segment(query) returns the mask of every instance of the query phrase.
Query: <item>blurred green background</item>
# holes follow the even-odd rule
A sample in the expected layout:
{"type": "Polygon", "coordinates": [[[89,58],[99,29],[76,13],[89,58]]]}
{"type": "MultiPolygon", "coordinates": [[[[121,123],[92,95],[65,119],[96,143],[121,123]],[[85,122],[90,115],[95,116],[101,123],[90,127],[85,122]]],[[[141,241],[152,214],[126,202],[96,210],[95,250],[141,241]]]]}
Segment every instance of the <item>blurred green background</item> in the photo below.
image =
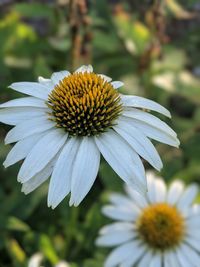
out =
{"type": "MultiPolygon", "coordinates": [[[[156,143],[164,164],[162,174],[168,183],[175,178],[181,178],[187,183],[195,182],[200,183],[200,30],[200,2],[196,0],[180,1],[172,0],[158,1],[142,0],[128,1],[90,0],[24,1],[0,0],[0,103],[21,96],[7,87],[10,83],[20,81],[36,81],[38,76],[50,77],[52,72],[67,69],[71,71],[82,64],[92,63],[96,72],[106,74],[116,80],[121,80],[126,84],[121,92],[144,96],[156,101],[168,108],[172,114],[172,120],[165,120],[177,132],[181,142],[180,150],[156,143]]],[[[106,201],[108,193],[112,191],[123,191],[123,186],[120,180],[103,160],[99,174],[94,186],[82,204],[77,208],[69,208],[67,198],[54,210],[48,209],[46,203],[48,183],[29,195],[24,197],[16,178],[20,163],[6,170],[1,165],[11,147],[5,146],[3,140],[10,127],[0,123],[0,267],[26,267],[29,258],[38,251],[42,252],[45,258],[43,266],[53,266],[61,259],[68,261],[72,267],[101,267],[108,250],[95,247],[94,242],[100,227],[109,221],[100,214],[101,207],[106,201]]],[[[147,170],[151,166],[146,165],[147,170]]]]}

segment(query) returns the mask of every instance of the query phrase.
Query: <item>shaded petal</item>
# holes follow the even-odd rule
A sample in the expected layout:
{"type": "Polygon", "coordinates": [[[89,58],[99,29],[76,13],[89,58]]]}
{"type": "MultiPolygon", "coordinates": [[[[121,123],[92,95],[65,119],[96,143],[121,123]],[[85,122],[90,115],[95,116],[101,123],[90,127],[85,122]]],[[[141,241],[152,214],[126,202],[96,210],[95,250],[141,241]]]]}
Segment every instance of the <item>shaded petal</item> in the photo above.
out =
{"type": "Polygon", "coordinates": [[[185,255],[187,255],[187,259],[188,259],[192,266],[199,267],[200,265],[200,257],[199,253],[198,255],[196,251],[189,246],[184,244],[182,244],[181,249],[180,247],[182,253],[185,255]]]}
{"type": "Polygon", "coordinates": [[[32,135],[43,132],[52,128],[55,127],[55,123],[47,119],[45,115],[44,117],[34,118],[21,123],[13,128],[13,129],[9,131],[7,135],[6,134],[5,143],[7,144],[11,143],[16,142],[32,135]]]}
{"type": "Polygon", "coordinates": [[[120,263],[120,267],[131,267],[135,266],[135,263],[142,257],[145,252],[145,247],[143,246],[136,245],[134,249],[134,253],[133,253],[129,256],[127,260],[125,260],[121,265],[120,263]]]}
{"type": "Polygon", "coordinates": [[[37,142],[44,134],[43,133],[39,133],[21,140],[17,143],[14,146],[10,151],[7,156],[6,159],[3,164],[6,168],[25,158],[37,142]]]}
{"type": "Polygon", "coordinates": [[[191,256],[188,255],[185,255],[183,252],[181,247],[180,246],[177,250],[176,255],[177,253],[177,257],[179,261],[181,267],[194,267],[194,265],[190,263],[189,259],[187,258],[191,256]]]}
{"type": "Polygon", "coordinates": [[[30,259],[28,263],[28,267],[40,267],[40,265],[43,259],[43,255],[41,253],[37,253],[33,255],[30,259]]]}
{"type": "Polygon", "coordinates": [[[113,88],[117,89],[123,86],[125,84],[123,82],[119,81],[113,81],[112,83],[111,81],[111,86],[112,84],[113,88]]]}
{"type": "MultiPolygon", "coordinates": [[[[137,267],[145,267],[149,266],[149,264],[153,256],[152,251],[148,249],[147,248],[146,252],[139,262],[138,261],[137,267]]],[[[171,265],[170,267],[172,267],[171,265]]]]}
{"type": "Polygon", "coordinates": [[[124,222],[116,222],[105,226],[100,229],[100,233],[101,235],[114,234],[120,232],[129,231],[133,231],[134,229],[134,225],[132,223],[124,222]]]}
{"type": "Polygon", "coordinates": [[[99,136],[95,137],[95,141],[100,151],[105,159],[109,164],[122,179],[127,183],[134,186],[136,190],[142,192],[142,193],[146,192],[147,187],[146,186],[146,180],[145,175],[144,168],[140,159],[138,155],[134,151],[128,144],[125,140],[112,130],[99,136]]]}
{"type": "Polygon", "coordinates": [[[132,125],[137,128],[141,131],[148,137],[154,140],[156,140],[162,143],[163,143],[176,147],[178,147],[180,143],[177,137],[168,135],[167,133],[161,130],[160,130],[153,125],[151,125],[133,118],[128,118],[124,116],[122,116],[123,119],[127,121],[130,125],[132,125]]]}
{"type": "Polygon", "coordinates": [[[121,194],[117,193],[112,193],[109,197],[109,199],[112,205],[113,204],[119,206],[125,206],[131,208],[135,208],[135,206],[132,200],[127,197],[121,194]]]}
{"type": "Polygon", "coordinates": [[[132,222],[135,221],[138,217],[138,210],[136,209],[131,209],[126,207],[120,206],[119,208],[118,206],[116,207],[111,205],[107,205],[102,208],[102,213],[108,217],[115,220],[126,221],[132,222]]]}
{"type": "Polygon", "coordinates": [[[78,206],[87,194],[91,188],[96,178],[99,169],[100,159],[100,153],[93,139],[89,137],[84,137],[81,141],[78,152],[75,159],[73,165],[74,163],[72,174],[71,188],[71,192],[70,205],[78,206]]]}
{"type": "MultiPolygon", "coordinates": [[[[184,241],[188,244],[193,248],[199,252],[200,252],[200,244],[199,246],[200,242],[200,238],[193,237],[191,236],[187,236],[184,241]]],[[[199,230],[198,231],[199,233],[199,230]]]]}
{"type": "Polygon", "coordinates": [[[148,204],[146,197],[139,193],[131,187],[127,185],[125,185],[125,190],[130,197],[138,207],[142,208],[142,209],[146,207],[148,204]]]}
{"type": "Polygon", "coordinates": [[[38,117],[43,116],[47,113],[48,109],[46,108],[28,107],[12,107],[10,108],[0,109],[0,122],[11,125],[16,125],[22,123],[26,120],[30,120],[30,119],[38,117]]]}
{"type": "Polygon", "coordinates": [[[35,82],[18,82],[10,85],[9,87],[16,91],[29,95],[45,100],[49,99],[48,98],[48,96],[52,89],[51,87],[46,85],[47,84],[43,84],[35,82]]]}
{"type": "Polygon", "coordinates": [[[156,190],[155,201],[158,202],[164,203],[166,200],[167,189],[166,186],[165,182],[161,179],[160,178],[156,178],[155,183],[156,190]]]}
{"type": "Polygon", "coordinates": [[[20,169],[18,176],[18,181],[23,182],[23,183],[27,181],[34,176],[39,172],[49,163],[62,147],[64,144],[66,140],[68,135],[63,131],[58,129],[53,129],[55,130],[51,130],[40,139],[28,155],[25,160],[20,169]]]}
{"type": "Polygon", "coordinates": [[[62,150],[54,168],[52,176],[50,180],[49,190],[48,195],[48,206],[54,208],[67,196],[70,191],[71,187],[71,183],[72,171],[73,166],[75,157],[79,148],[80,143],[78,138],[70,138],[67,142],[62,150]]]}
{"type": "Polygon", "coordinates": [[[163,255],[164,259],[163,257],[163,261],[164,267],[181,267],[178,260],[176,253],[172,251],[168,251],[168,252],[166,251],[163,255]]]}
{"type": "Polygon", "coordinates": [[[80,72],[93,72],[93,67],[90,65],[84,65],[82,66],[75,71],[75,73],[80,72]]]}
{"type": "Polygon", "coordinates": [[[184,190],[184,185],[181,181],[177,180],[176,180],[172,182],[169,188],[167,195],[167,202],[172,205],[176,204],[182,194],[184,190]]]}
{"type": "Polygon", "coordinates": [[[123,262],[130,256],[131,256],[135,248],[136,247],[135,242],[131,242],[124,244],[113,250],[106,260],[105,265],[105,267],[115,267],[119,264],[123,262]]]}
{"type": "Polygon", "coordinates": [[[189,208],[193,202],[196,197],[198,193],[198,186],[193,184],[193,185],[188,186],[183,193],[179,200],[177,204],[177,207],[181,210],[183,210],[189,208]]]}
{"type": "Polygon", "coordinates": [[[70,75],[70,72],[65,70],[58,72],[54,72],[51,77],[51,79],[54,85],[60,84],[58,83],[66,77],[70,75]]]}
{"type": "Polygon", "coordinates": [[[162,267],[162,254],[161,253],[158,253],[154,254],[151,260],[150,259],[149,267],[162,267]]]}
{"type": "Polygon", "coordinates": [[[146,160],[154,167],[159,170],[163,167],[162,162],[158,153],[153,145],[147,137],[140,131],[131,124],[128,123],[128,121],[124,121],[123,118],[119,118],[117,126],[114,126],[114,128],[129,144],[138,154],[146,160]]]}
{"type": "Polygon", "coordinates": [[[124,106],[131,107],[142,108],[152,110],[160,113],[170,118],[171,118],[170,112],[165,108],[159,104],[153,101],[142,97],[136,96],[125,95],[121,95],[121,99],[124,106]]]}
{"type": "Polygon", "coordinates": [[[43,76],[39,76],[38,78],[38,82],[46,86],[48,86],[49,90],[51,88],[52,91],[54,87],[54,85],[51,80],[52,79],[48,79],[41,77],[43,76]]]}
{"type": "Polygon", "coordinates": [[[105,80],[105,81],[109,82],[113,81],[111,80],[113,79],[108,76],[102,74],[98,74],[98,76],[99,76],[105,80]]]}
{"type": "Polygon", "coordinates": [[[13,100],[11,100],[5,103],[1,104],[0,103],[0,108],[4,108],[19,107],[32,107],[47,108],[47,106],[43,100],[33,97],[22,97],[24,98],[20,98],[13,100]]]}

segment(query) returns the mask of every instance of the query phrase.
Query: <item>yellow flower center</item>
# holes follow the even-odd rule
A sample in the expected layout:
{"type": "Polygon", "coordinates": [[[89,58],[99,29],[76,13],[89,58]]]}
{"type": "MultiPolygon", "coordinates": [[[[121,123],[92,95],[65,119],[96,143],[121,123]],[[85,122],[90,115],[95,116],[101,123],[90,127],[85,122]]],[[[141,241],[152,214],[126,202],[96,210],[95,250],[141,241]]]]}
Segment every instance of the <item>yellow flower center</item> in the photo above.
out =
{"type": "Polygon", "coordinates": [[[144,209],[141,215],[138,220],[138,224],[137,224],[139,235],[142,237],[143,241],[153,248],[163,250],[175,247],[177,245],[180,243],[184,234],[184,219],[176,208],[167,204],[163,203],[158,203],[160,204],[155,204],[144,209]]]}
{"type": "Polygon", "coordinates": [[[58,127],[64,128],[71,136],[83,136],[98,135],[114,125],[116,120],[122,111],[122,107],[119,94],[117,90],[113,88],[112,84],[106,81],[100,76],[94,73],[83,72],[85,73],[75,73],[66,77],[57,84],[49,96],[48,101],[48,106],[52,109],[52,113],[50,119],[56,122],[58,127]]]}

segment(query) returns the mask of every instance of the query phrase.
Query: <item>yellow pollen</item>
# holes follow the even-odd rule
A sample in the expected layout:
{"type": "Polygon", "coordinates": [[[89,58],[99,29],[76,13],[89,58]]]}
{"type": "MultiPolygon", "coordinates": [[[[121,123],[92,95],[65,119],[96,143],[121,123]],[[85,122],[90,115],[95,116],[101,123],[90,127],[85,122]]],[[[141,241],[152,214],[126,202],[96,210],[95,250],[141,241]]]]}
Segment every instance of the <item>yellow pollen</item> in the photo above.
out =
{"type": "Polygon", "coordinates": [[[184,223],[184,219],[176,208],[165,203],[159,203],[148,207],[144,209],[142,213],[137,222],[137,227],[139,234],[145,243],[146,243],[151,247],[155,249],[166,250],[164,249],[169,249],[174,247],[180,243],[183,237],[185,228],[184,223]]]}
{"type": "Polygon", "coordinates": [[[112,127],[122,111],[122,107],[119,94],[117,90],[113,88],[112,84],[106,81],[100,76],[94,73],[83,72],[85,73],[75,73],[68,76],[63,79],[55,87],[49,96],[48,101],[48,106],[53,110],[49,118],[57,123],[57,127],[64,128],[66,132],[68,132],[70,136],[84,136],[97,135],[112,127]]]}

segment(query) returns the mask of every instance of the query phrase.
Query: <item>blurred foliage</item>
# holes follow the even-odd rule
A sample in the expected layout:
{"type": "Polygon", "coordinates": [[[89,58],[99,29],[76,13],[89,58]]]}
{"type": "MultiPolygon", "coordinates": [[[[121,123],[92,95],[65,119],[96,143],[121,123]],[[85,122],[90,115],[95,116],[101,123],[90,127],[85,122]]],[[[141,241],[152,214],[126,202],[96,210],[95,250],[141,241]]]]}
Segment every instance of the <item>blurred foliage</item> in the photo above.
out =
{"type": "MultiPolygon", "coordinates": [[[[167,107],[172,112],[172,120],[166,120],[178,134],[181,141],[181,146],[179,150],[160,144],[156,145],[165,164],[161,174],[170,182],[173,178],[181,178],[188,183],[195,182],[200,183],[200,166],[199,162],[200,148],[200,55],[199,51],[200,43],[199,27],[200,19],[200,2],[195,0],[183,1],[170,0],[162,1],[109,1],[105,0],[97,1],[90,0],[88,4],[87,22],[79,34],[83,45],[78,58],[79,65],[92,61],[95,71],[125,82],[124,92],[130,94],[137,94],[157,101],[167,107]]],[[[46,184],[28,196],[24,196],[20,191],[20,186],[16,180],[19,164],[6,170],[0,165],[0,177],[1,181],[0,194],[1,211],[0,216],[0,267],[26,267],[29,257],[40,250],[46,259],[43,263],[46,267],[55,265],[61,258],[70,262],[72,267],[102,267],[107,250],[97,248],[94,241],[97,235],[99,228],[108,221],[100,213],[102,204],[106,202],[108,193],[113,190],[122,191],[122,184],[120,180],[108,165],[102,160],[99,176],[93,188],[79,208],[68,208],[68,198],[54,211],[47,208],[46,201],[48,184],[46,184]]],[[[53,71],[64,69],[72,69],[72,54],[75,44],[72,37],[68,0],[47,1],[24,1],[0,0],[0,98],[1,102],[20,96],[6,86],[15,81],[34,81],[39,76],[49,77],[53,71]]],[[[10,147],[3,144],[3,140],[9,127],[2,124],[0,128],[0,162],[2,163],[10,147]]]]}

